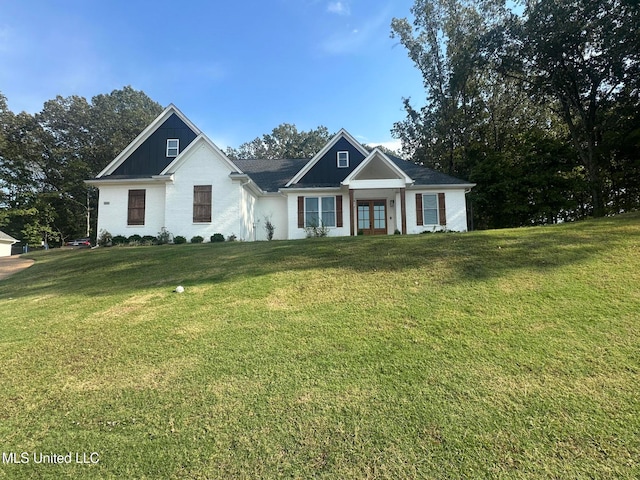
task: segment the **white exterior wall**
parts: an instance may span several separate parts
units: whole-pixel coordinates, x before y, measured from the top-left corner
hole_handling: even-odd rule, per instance
[[[12,245],[12,244],[13,243],[0,241],[0,257],[6,257],[11,255]]]
[[[407,230],[407,234],[417,234],[426,231],[436,231],[446,229],[452,231],[456,231],[463,232],[467,231],[466,204],[464,189],[446,190],[434,188],[435,189],[413,190],[406,191],[406,208]],[[445,192],[446,222],[446,226],[436,225],[417,225],[416,212],[416,194],[436,194]]]
[[[287,213],[288,204],[286,196],[279,195],[271,195],[260,197],[255,204],[255,215],[254,219],[256,228],[256,240],[267,240],[267,233],[265,229],[265,221],[268,217],[275,228],[273,239],[280,240],[288,239],[289,225]]]
[[[306,231],[302,228],[298,228],[298,196],[303,196],[307,197],[316,196],[337,196],[342,195],[343,199],[343,227],[328,227],[328,236],[332,237],[345,236],[350,236],[349,196],[348,193],[324,190],[316,190],[310,189],[303,192],[289,193],[287,197],[288,235],[288,239],[299,239],[306,238]]]
[[[161,229],[165,224],[165,183],[129,183],[131,184],[100,185],[99,190],[98,213],[98,237],[103,229],[114,236],[121,235],[128,237],[135,234],[142,236],[147,235],[157,236]],[[128,211],[128,192],[132,189],[145,189],[145,220],[144,225],[127,225]]]
[[[466,198],[464,190],[453,190],[446,193],[447,229],[462,232],[467,232],[467,217]]]
[[[243,187],[241,191],[241,210],[242,214],[241,219],[242,224],[240,234],[237,235],[240,240],[247,241],[252,241],[256,240],[255,209],[257,198],[255,194],[248,190],[248,188]]]
[[[190,151],[184,158],[174,175],[174,182],[167,185],[166,200],[166,228],[175,236],[180,235],[185,237],[188,241],[194,236],[198,235],[203,237],[206,243],[214,233],[220,233],[227,237],[233,234],[239,239],[248,240],[245,225],[242,193],[243,189],[239,181],[232,181],[229,175],[231,171],[230,167],[220,154],[203,141]],[[212,185],[212,218],[210,223],[193,223],[193,187],[197,185]]]

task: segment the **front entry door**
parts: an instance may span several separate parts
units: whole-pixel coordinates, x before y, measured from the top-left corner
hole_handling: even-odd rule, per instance
[[[386,200],[357,200],[357,207],[358,233],[362,232],[365,235],[382,235],[387,234],[386,219]]]

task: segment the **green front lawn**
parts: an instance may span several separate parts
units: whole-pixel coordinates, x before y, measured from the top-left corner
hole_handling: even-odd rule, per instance
[[[145,247],[43,252],[31,255],[37,262],[29,269],[0,283],[0,436],[4,461],[0,466],[0,478],[494,478],[640,478],[640,214],[614,218],[558,226],[470,233]],[[42,455],[73,455],[71,464],[34,463]],[[29,463],[10,463],[10,452],[26,453]],[[177,284],[186,287],[183,294],[172,293]]]

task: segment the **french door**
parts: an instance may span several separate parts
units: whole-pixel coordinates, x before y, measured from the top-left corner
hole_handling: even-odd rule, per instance
[[[358,233],[362,232],[365,235],[383,235],[387,234],[386,215],[386,200],[357,200],[357,211]]]

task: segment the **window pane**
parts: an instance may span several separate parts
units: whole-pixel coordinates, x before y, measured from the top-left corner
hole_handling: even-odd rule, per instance
[[[316,197],[306,197],[305,200],[305,207],[307,211],[312,211],[317,212],[318,210],[318,198]]]
[[[322,225],[329,227],[336,227],[335,202],[335,197],[331,196],[332,197],[321,197],[322,213]]]
[[[342,151],[337,153],[338,157],[338,167],[340,168],[344,168],[348,167],[349,163],[348,157],[348,152],[344,151]]]
[[[379,229],[386,228],[385,217],[385,205],[374,205],[374,228]]]
[[[333,227],[335,227],[335,212],[324,212],[323,210],[322,215],[322,226]]]
[[[316,197],[305,197],[305,226],[320,226],[319,207],[319,199]]]
[[[434,194],[423,194],[423,204],[425,209],[437,209],[437,196]]]
[[[433,194],[423,194],[423,217],[424,225],[438,225],[438,208],[437,195]]]
[[[369,205],[358,205],[358,229],[365,230],[370,229],[369,212]]]
[[[167,139],[167,151],[166,155],[169,157],[174,157],[178,155],[179,151],[179,140],[177,139]]]

